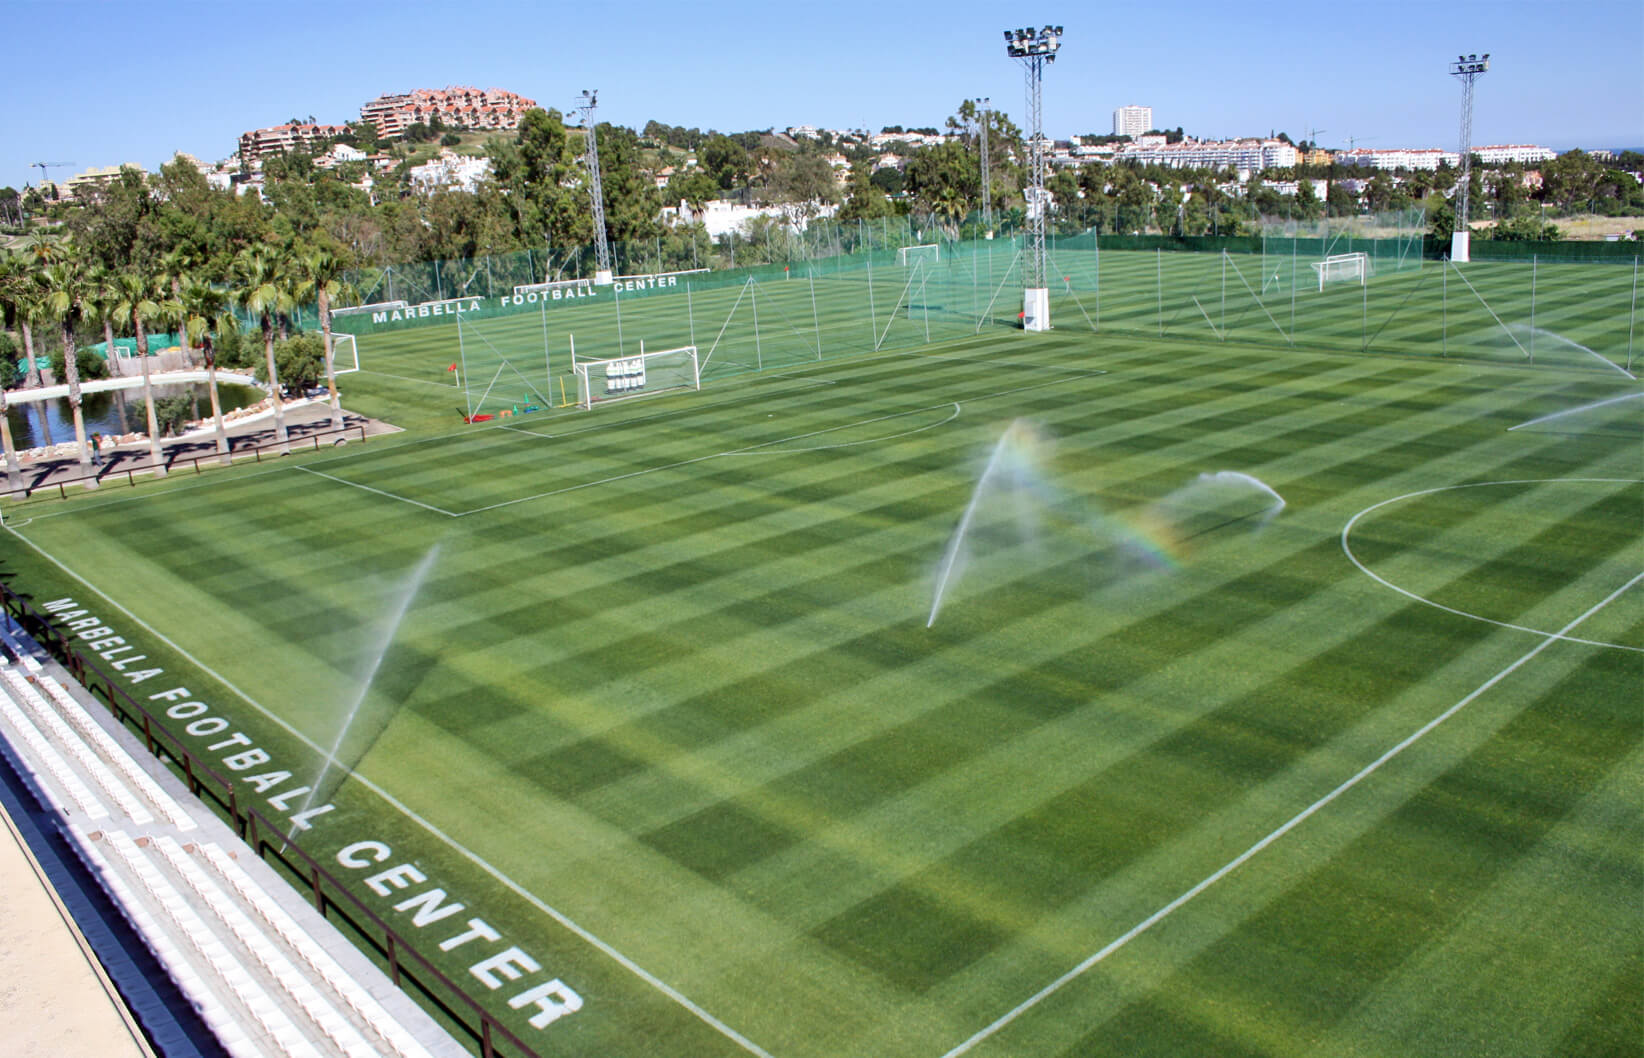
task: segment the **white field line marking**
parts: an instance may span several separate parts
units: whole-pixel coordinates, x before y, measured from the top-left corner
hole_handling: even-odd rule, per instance
[[[460,512],[456,517],[464,517],[624,480],[653,473],[687,466],[717,458],[752,453],[762,448],[819,435],[850,427],[862,426],[955,405],[959,402],[946,402],[939,404],[907,410],[769,441],[736,449],[719,451],[692,458],[637,470],[592,481],[583,482]],[[978,401],[1043,388],[1076,378],[1097,376],[1073,375],[1046,382],[1004,390],[967,399]]]
[[[1625,401],[1644,398],[1644,393],[1631,393],[1612,398],[1556,412],[1533,419],[1508,428],[1508,432],[1517,430],[1583,412],[1593,410]]]
[[[1353,515],[1345,525],[1341,535],[1341,546],[1348,559],[1362,572],[1380,584],[1412,600],[1460,617],[1535,635],[1560,637],[1557,633],[1497,620],[1437,603],[1389,581],[1368,568],[1352,551],[1349,541],[1350,533],[1360,519],[1382,507],[1405,500],[1446,491],[1495,486],[1552,483],[1608,483],[1631,484],[1644,483],[1633,479],[1575,478],[1526,479],[1453,485],[1413,492],[1377,503]],[[1564,637],[1574,642],[1590,646],[1644,653],[1643,647],[1572,637]]]
[[[387,804],[540,911],[748,1052],[761,1058],[774,1058],[768,1052],[743,1036],[613,947],[541,899],[356,770],[349,777],[379,797]],[[316,742],[262,705],[249,694],[117,601],[106,596],[93,584],[35,543],[7,526],[8,531],[62,571],[155,638],[176,652],[286,732],[321,755],[325,752]]]
[[[963,412],[959,402],[952,402],[952,412],[942,420],[890,435],[834,444],[791,449],[765,450],[748,449],[724,453],[728,456],[747,455],[784,455],[831,450],[870,444],[897,439],[940,427],[955,420]],[[817,432],[826,433],[849,428],[855,424],[849,424]],[[908,416],[916,413],[901,413]]]
[[[460,393],[461,389],[457,386],[427,379],[422,379],[366,368],[360,368],[361,373],[367,373],[419,384],[430,385]]]
[[[458,517],[456,513],[377,488],[350,481],[307,467],[297,467],[297,469],[342,485],[362,490],[389,499],[408,504],[449,517]]]
[[[1641,572],[1569,623],[1557,634],[1548,636],[1516,660],[1345,781],[1271,832],[1232,860],[1162,907],[982,1030],[944,1054],[942,1058],[956,1058],[1005,1027],[1021,1015],[1119,950],[1242,865],[1358,784],[1557,641],[1569,639],[1565,634],[1644,579]]]
[[[295,465],[288,464],[260,469],[247,468],[239,475],[231,478],[224,476],[206,477],[183,484],[151,490],[133,491],[128,495],[118,495],[98,502],[62,508],[37,514],[33,520],[41,520],[49,518],[95,511],[121,504],[155,499],[199,488],[222,484],[232,481],[239,482],[262,476],[287,472],[296,469]]]

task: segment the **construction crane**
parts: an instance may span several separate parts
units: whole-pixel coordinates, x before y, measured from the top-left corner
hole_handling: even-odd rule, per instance
[[[40,182],[42,186],[49,182],[47,171],[48,168],[62,167],[68,167],[76,164],[72,162],[33,162],[30,167],[39,168],[42,174]]]

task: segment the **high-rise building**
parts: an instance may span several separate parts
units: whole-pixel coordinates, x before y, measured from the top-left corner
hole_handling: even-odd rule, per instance
[[[1113,113],[1113,134],[1136,137],[1154,128],[1152,108],[1148,106],[1126,105],[1115,109]]]

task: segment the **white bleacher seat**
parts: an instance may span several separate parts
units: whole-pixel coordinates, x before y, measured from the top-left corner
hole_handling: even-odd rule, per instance
[[[243,897],[232,895],[217,883],[197,861],[172,837],[162,836],[154,840],[153,847],[176,875],[200,898],[198,905],[211,912],[251,954],[276,984],[290,996],[306,1017],[346,1055],[373,1058],[377,1051],[352,1024],[335,1009],[310,981],[308,975],[292,962],[240,906]]]
[[[170,922],[162,923],[162,935],[185,938],[194,957],[183,961],[211,969],[210,982],[234,997],[236,1005],[253,1019],[278,1047],[278,1052],[291,1058],[320,1058],[320,1054],[256,979],[211,930],[147,854],[124,831],[105,832],[105,843],[129,874],[133,875]],[[225,1019],[231,1023],[236,1019],[231,1014]],[[259,1045],[256,1052],[261,1055],[265,1049]],[[213,1031],[220,1027],[212,1022]]]
[[[49,773],[52,779],[79,811],[91,820],[104,820],[110,818],[110,813],[84,782],[80,780],[66,760],[51,745],[49,741],[30,721],[15,700],[9,686],[0,695],[0,715],[27,747],[34,760]],[[70,806],[59,806],[65,810]]]
[[[427,1049],[389,1014],[379,1001],[364,988],[278,904],[265,896],[255,881],[219,844],[202,842],[194,846],[200,860],[233,890],[238,893],[287,945],[290,950],[313,971],[331,992],[342,999],[359,1017],[377,1040],[404,1058],[430,1058]]]
[[[61,716],[87,741],[106,762],[116,768],[130,785],[168,822],[182,830],[196,830],[197,824],[190,814],[138,765],[135,759],[103,728],[95,721],[83,705],[60,683],[48,675],[41,675],[36,681],[55,703]]]
[[[92,777],[121,811],[134,822],[141,825],[152,823],[154,818],[134,793],[111,768],[100,762],[91,748],[62,718],[56,710],[35,687],[12,669],[0,670],[0,678],[9,683],[13,698],[30,713],[39,729],[46,735],[79,766],[81,774]]]

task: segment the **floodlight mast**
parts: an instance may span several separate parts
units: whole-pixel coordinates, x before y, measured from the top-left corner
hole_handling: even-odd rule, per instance
[[[1046,26],[1037,30],[1030,28],[1004,31],[1007,54],[1021,63],[1024,69],[1029,116],[1029,185],[1026,191],[1026,212],[1028,224],[1028,242],[1026,254],[1023,324],[1024,330],[1041,331],[1050,328],[1048,299],[1046,229],[1048,198],[1045,188],[1045,159],[1042,124],[1042,74],[1044,64],[1054,62],[1063,34],[1062,26]]]
[[[1457,262],[1470,262],[1469,192],[1470,184],[1472,124],[1475,80],[1489,69],[1489,52],[1481,57],[1476,54],[1461,55],[1449,65],[1449,73],[1461,80],[1463,87],[1460,128],[1460,166],[1459,203],[1456,212],[1456,226],[1452,238],[1451,260]]]
[[[590,182],[597,266],[594,281],[596,285],[609,285],[614,281],[605,220],[601,176],[597,152],[597,140],[593,112],[597,105],[597,90],[592,91],[584,90],[581,95],[581,103],[578,108],[582,115],[587,144],[586,159]]]

